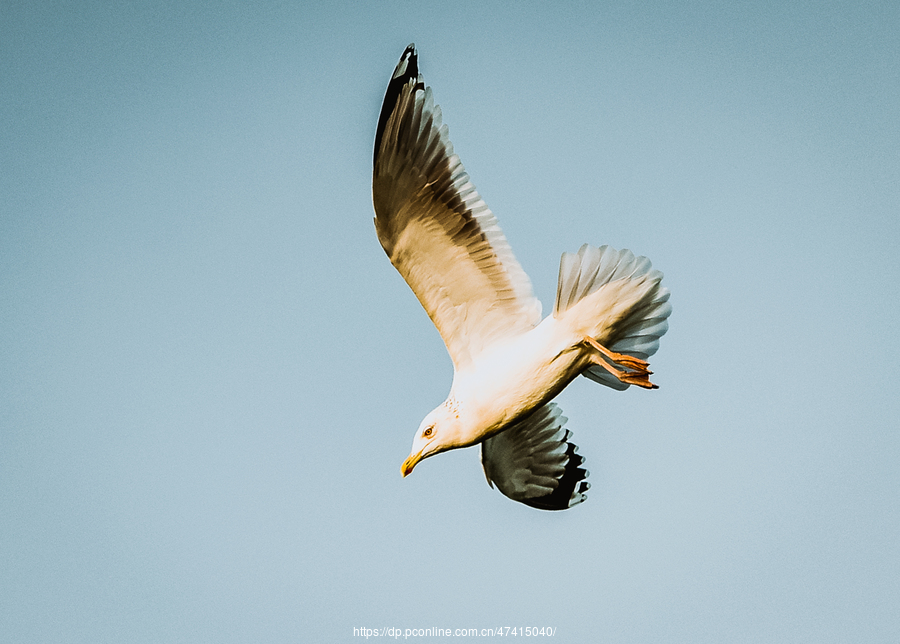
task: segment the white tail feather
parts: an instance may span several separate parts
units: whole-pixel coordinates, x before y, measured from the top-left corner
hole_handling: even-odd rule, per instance
[[[604,327],[604,338],[595,338],[612,351],[629,355],[646,360],[658,350],[660,337],[669,329],[667,319],[671,313],[668,290],[660,285],[663,276],[661,272],[652,269],[650,260],[645,257],[637,257],[629,250],[618,250],[605,246],[595,248],[585,244],[576,254],[564,253],[561,260],[558,289],[553,316],[558,318],[585,298],[611,283],[624,280],[623,289],[639,293],[632,305],[613,324]],[[585,377],[615,389],[622,390],[630,387],[601,367],[590,367],[582,373]]]

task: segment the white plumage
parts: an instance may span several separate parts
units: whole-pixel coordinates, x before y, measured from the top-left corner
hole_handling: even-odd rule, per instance
[[[563,254],[554,313],[541,321],[541,303],[534,297],[530,281],[516,260],[496,220],[475,189],[454,151],[440,112],[419,73],[414,45],[405,50],[389,83],[376,132],[373,181],[376,232],[385,252],[421,302],[442,336],[454,365],[454,379],[448,399],[423,419],[402,470],[405,477],[419,461],[440,452],[481,443],[483,465],[488,481],[509,498],[543,509],[564,509],[584,500],[587,473],[564,425],[565,419],[551,400],[578,374],[619,390],[632,384],[653,389],[645,360],[657,350],[671,310],[660,272],[652,269],[648,259],[606,247],[583,246],[577,254]]]

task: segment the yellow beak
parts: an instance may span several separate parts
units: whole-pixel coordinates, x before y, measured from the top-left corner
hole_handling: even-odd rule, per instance
[[[416,465],[422,458],[422,452],[409,456],[403,463],[401,467],[401,473],[404,478],[411,473]]]

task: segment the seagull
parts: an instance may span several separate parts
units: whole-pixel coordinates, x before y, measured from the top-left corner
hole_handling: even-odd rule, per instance
[[[488,484],[509,498],[538,509],[563,510],[585,501],[589,475],[565,425],[567,420],[552,400],[579,375],[620,391],[633,385],[654,390],[647,358],[657,351],[671,311],[668,289],[661,286],[662,275],[646,257],[636,257],[631,251],[585,245],[576,253],[562,254],[554,312],[542,320],[540,301],[534,295],[529,278],[515,258],[495,218],[477,192],[453,148],[440,109],[419,73],[415,44],[407,46],[388,83],[374,141],[373,196],[376,234],[390,261],[411,288],[442,337],[455,369],[447,400],[426,415],[415,434],[410,455],[400,469],[405,478],[420,461],[445,451],[481,444],[481,462]]]

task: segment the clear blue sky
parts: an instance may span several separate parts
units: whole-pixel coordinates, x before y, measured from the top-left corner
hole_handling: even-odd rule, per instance
[[[900,398],[897,377],[900,261],[900,6],[896,2],[730,3],[234,2],[220,3],[4,2],[0,14],[0,606],[0,631],[9,642],[354,642],[353,627],[440,627],[553,626],[557,642],[883,642],[900,640]],[[653,366],[659,391],[612,392],[581,378],[558,399],[591,471],[589,501],[565,513],[543,513],[508,500],[486,486],[475,449],[451,452],[423,463],[404,481],[398,472],[421,417],[447,395],[452,369],[441,339],[375,240],[370,184],[373,136],[384,89],[401,51],[412,40],[460,156],[550,311],[560,255],[586,242],[632,248],[665,273],[675,310]]]

